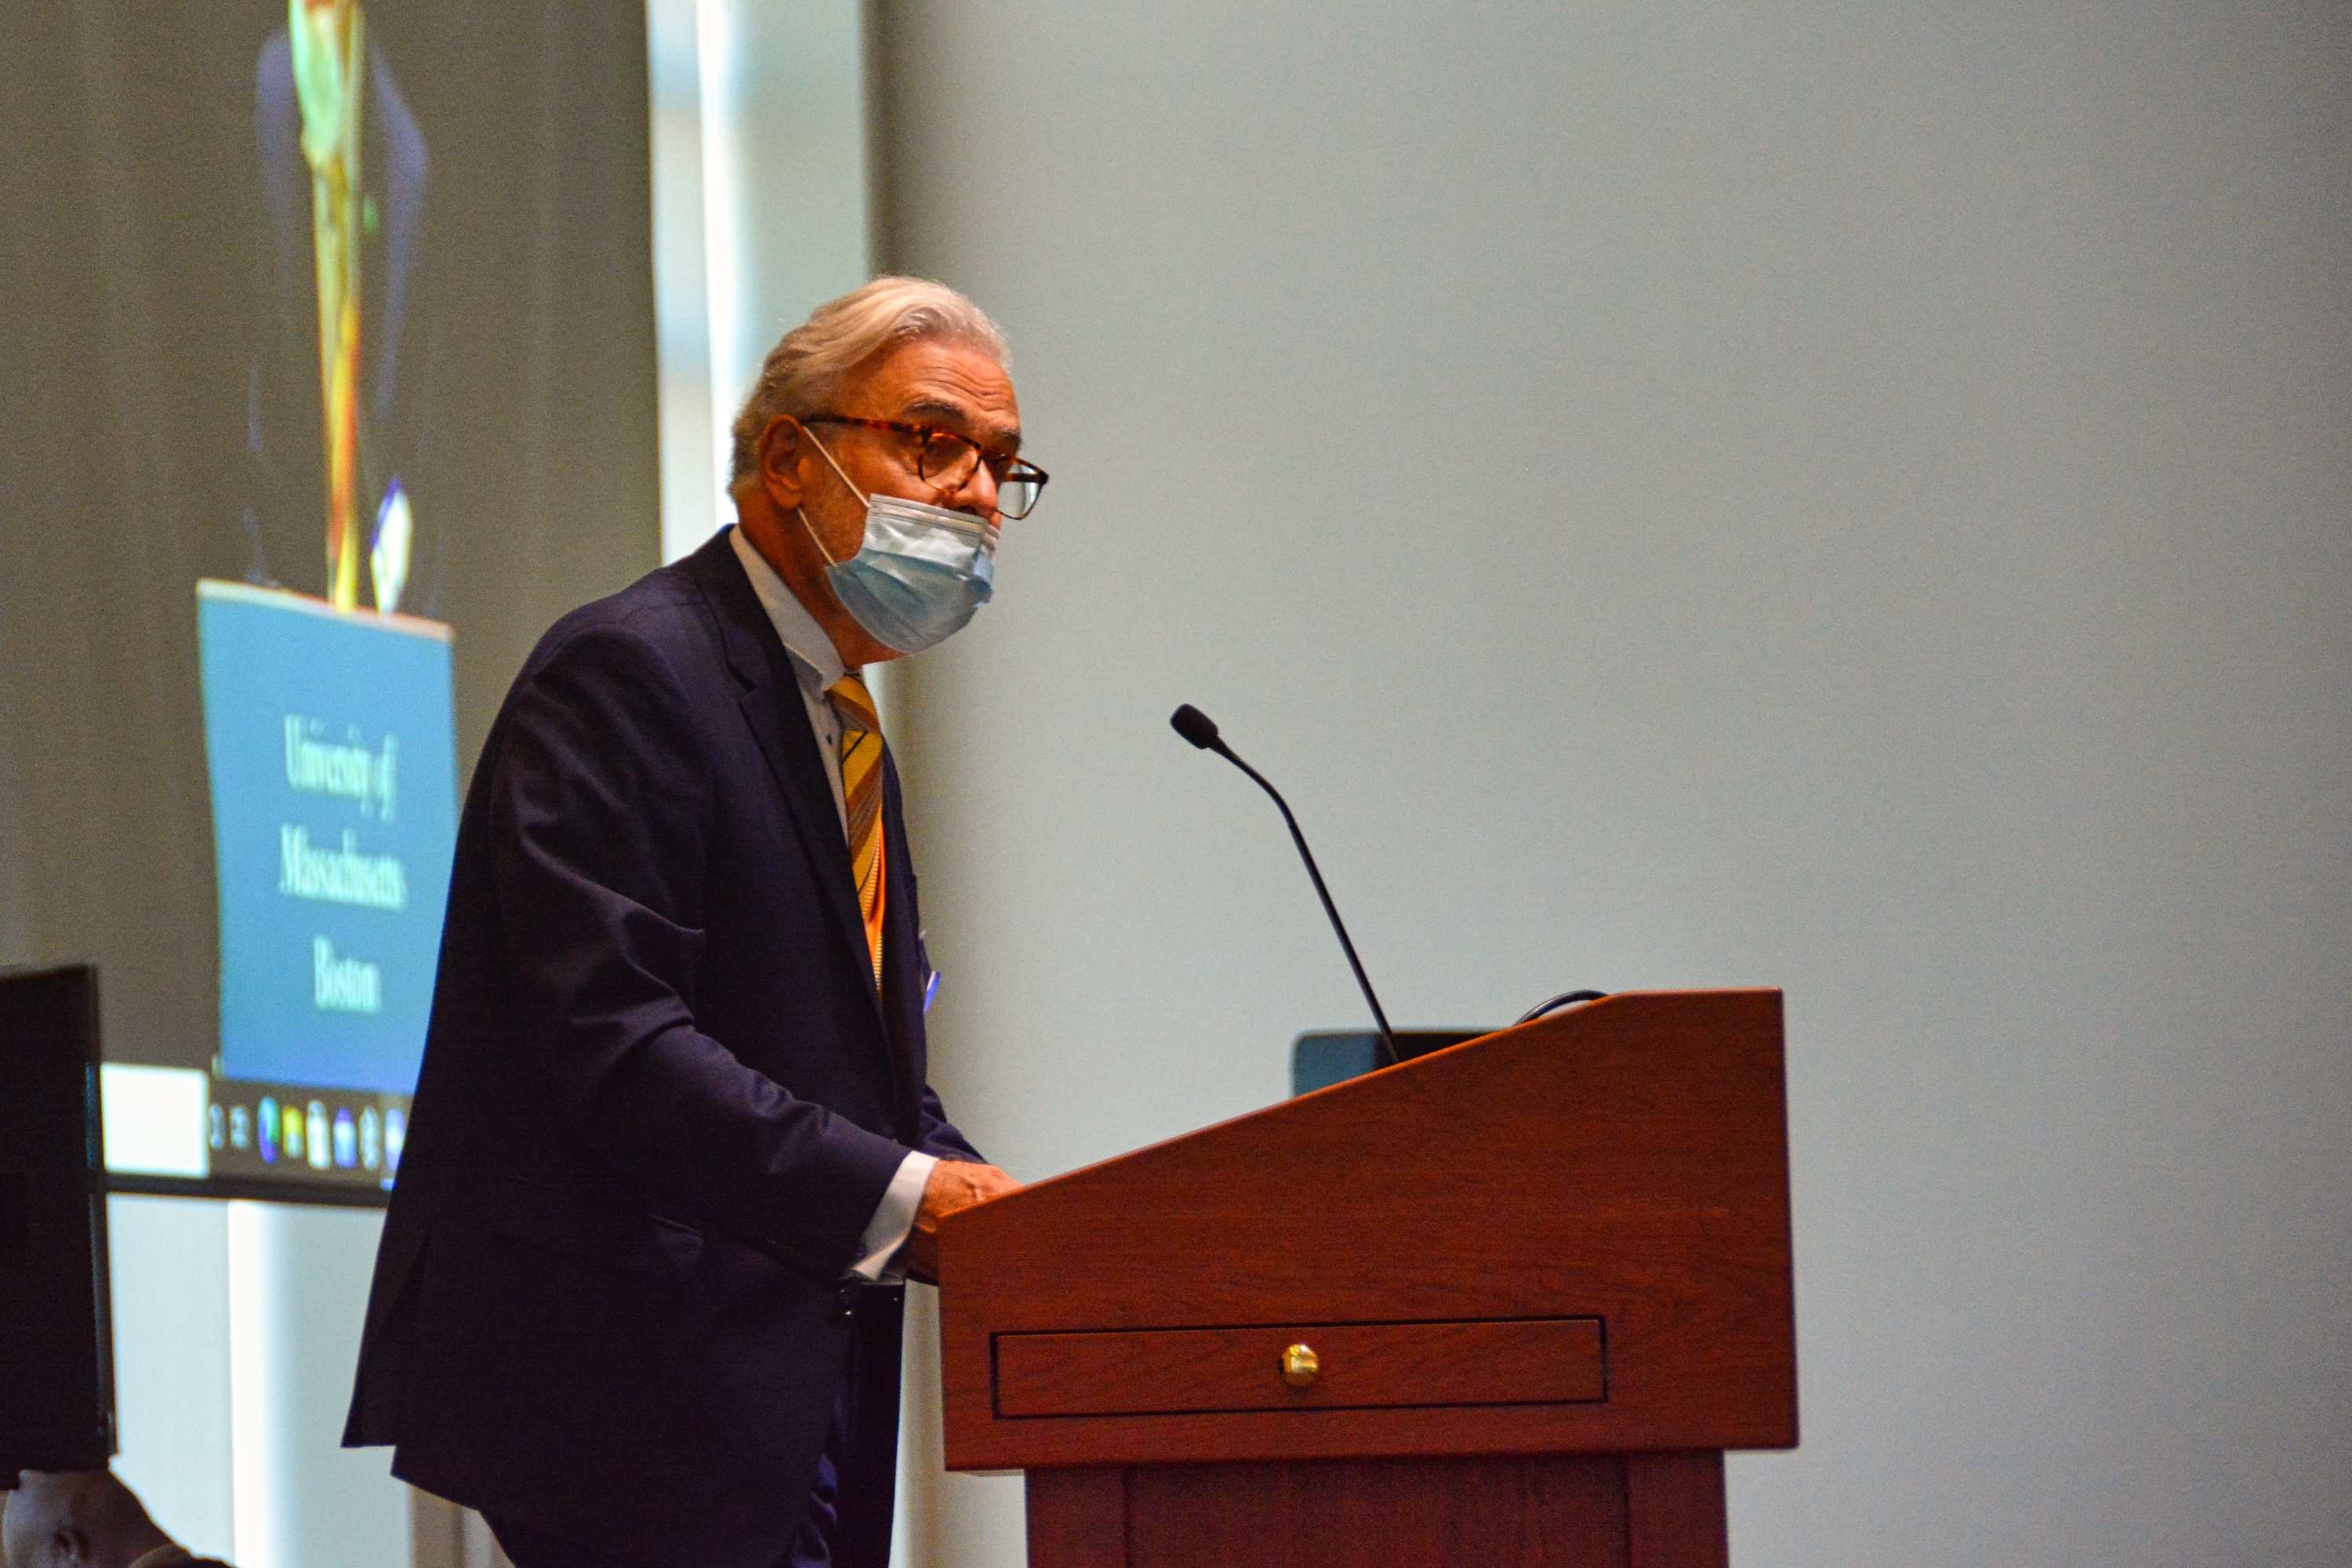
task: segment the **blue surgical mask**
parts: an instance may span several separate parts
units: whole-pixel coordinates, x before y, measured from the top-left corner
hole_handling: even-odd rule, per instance
[[[999,525],[968,513],[877,492],[866,497],[867,517],[860,551],[848,561],[835,562],[802,512],[801,521],[828,563],[828,581],[841,603],[861,627],[887,646],[906,655],[924,651],[963,627],[992,594],[993,556],[999,538]],[[821,445],[818,449],[855,494],[856,489]]]

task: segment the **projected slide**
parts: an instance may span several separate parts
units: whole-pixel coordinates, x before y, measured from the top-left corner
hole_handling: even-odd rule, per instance
[[[414,1084],[428,1013],[456,827],[450,645],[446,627],[408,618],[341,614],[299,595],[211,582],[200,584],[201,666],[221,913],[221,1066],[225,1077],[405,1093]]]
[[[445,0],[240,0],[220,7],[110,0],[99,6],[24,7],[0,66],[16,118],[43,131],[16,150],[20,177],[0,182],[0,230],[12,239],[0,416],[14,442],[0,469],[0,515],[22,523],[0,560],[0,708],[12,742],[0,768],[0,964],[89,961],[100,976],[105,1156],[118,1190],[346,1204],[380,1203],[396,1176],[430,1009],[461,778],[521,655],[555,617],[657,564],[655,339],[649,247],[646,13],[641,0],[580,0],[552,11]]]
[[[207,581],[198,585],[201,672],[220,906],[220,1055],[215,1088],[214,1169],[340,1173],[345,1179],[388,1178],[425,1039],[457,827],[449,628],[416,618],[339,610],[306,595]]]
[[[358,0],[297,0],[257,54],[255,111],[268,236],[254,329],[248,441],[260,462],[247,514],[255,554],[247,584],[198,583],[200,666],[219,907],[219,1046],[204,1114],[205,1175],[390,1184],[396,1168],[430,1008],[455,830],[455,736],[450,628],[398,612],[410,584],[415,525],[400,414],[412,401],[398,373],[427,165],[426,143]],[[320,596],[281,587],[305,557],[325,563]],[[374,614],[360,608],[362,556]]]

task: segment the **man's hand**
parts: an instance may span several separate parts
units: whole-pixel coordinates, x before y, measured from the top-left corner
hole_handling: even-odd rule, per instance
[[[936,1283],[938,1265],[937,1224],[949,1213],[1016,1191],[1021,1184],[995,1166],[965,1162],[941,1160],[933,1169],[927,1183],[908,1242],[907,1258],[909,1277],[926,1283]]]

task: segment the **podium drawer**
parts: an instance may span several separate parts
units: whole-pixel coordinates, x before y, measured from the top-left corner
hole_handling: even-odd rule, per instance
[[[1570,1318],[998,1334],[993,1341],[995,1410],[1000,1417],[1138,1415],[1311,1409],[1591,1403],[1606,1398],[1604,1341],[1601,1318]]]

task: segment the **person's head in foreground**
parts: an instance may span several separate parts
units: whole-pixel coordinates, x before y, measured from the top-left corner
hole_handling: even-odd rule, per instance
[[[962,626],[992,592],[996,529],[1029,513],[1046,477],[1017,456],[1023,435],[1003,336],[979,308],[942,284],[887,276],[820,308],[772,350],[734,426],[731,488],[745,539],[776,570],[854,667],[924,650]]]
[[[15,1489],[6,1494],[5,1516],[0,1516],[0,1558],[7,1568],[165,1568],[195,1561],[154,1523],[137,1497],[108,1470],[48,1472],[26,1470],[19,1473]]]

